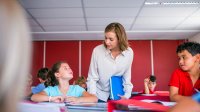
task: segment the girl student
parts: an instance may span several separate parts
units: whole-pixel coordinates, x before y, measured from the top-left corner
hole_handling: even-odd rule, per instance
[[[71,80],[73,78],[73,74],[72,70],[69,65],[65,62],[63,62],[61,61],[54,64],[48,74],[46,83],[44,84],[48,87],[41,92],[37,94],[34,94],[31,98],[32,101],[39,102],[47,101],[52,102],[59,102],[57,103],[64,102],[76,103],[89,102],[97,102],[97,100],[98,100],[96,96],[89,93],[85,91],[86,90],[78,85],[69,85],[69,80]]]

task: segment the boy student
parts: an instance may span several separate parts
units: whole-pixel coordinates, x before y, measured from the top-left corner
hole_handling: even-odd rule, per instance
[[[45,89],[45,85],[44,84],[46,80],[48,72],[49,72],[49,69],[47,68],[41,68],[38,72],[37,76],[38,80],[39,78],[40,84],[39,83],[36,87],[32,88],[32,93],[35,94],[40,92],[44,90],[42,89]]]
[[[76,85],[78,85],[86,90],[87,90],[86,79],[84,76],[81,76],[79,77],[75,80],[73,84]]]
[[[179,60],[179,64],[180,68],[175,70],[172,75],[169,83],[170,89],[170,100],[173,101],[179,101],[185,97],[187,96],[191,96],[195,93],[200,90],[200,71],[199,67],[200,57],[200,44],[195,42],[185,42],[177,47],[177,51],[176,52],[178,56]]]
[[[156,77],[152,75],[150,77],[146,78],[145,77],[144,84],[144,92],[142,93],[147,94],[154,94],[155,89],[156,85]]]

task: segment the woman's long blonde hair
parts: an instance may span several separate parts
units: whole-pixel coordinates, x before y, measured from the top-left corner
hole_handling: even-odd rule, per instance
[[[121,51],[123,51],[128,50],[126,49],[130,46],[129,45],[126,33],[124,28],[120,23],[114,22],[115,23],[110,23],[105,29],[104,33],[110,32],[114,32],[116,35],[119,42],[119,47]],[[105,40],[104,42],[104,46],[106,47]]]

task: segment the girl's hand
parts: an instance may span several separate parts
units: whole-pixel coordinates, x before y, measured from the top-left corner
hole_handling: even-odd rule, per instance
[[[54,96],[56,97],[51,97],[50,102],[53,102],[60,103],[64,102],[64,97],[62,96]]]
[[[65,101],[73,104],[78,103],[80,103],[80,98],[76,97],[66,96],[65,99]]]

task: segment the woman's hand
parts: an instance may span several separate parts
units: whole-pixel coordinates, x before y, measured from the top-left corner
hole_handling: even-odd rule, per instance
[[[118,96],[121,97],[119,98],[123,100],[128,99],[126,97],[118,94]]]

